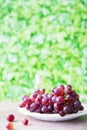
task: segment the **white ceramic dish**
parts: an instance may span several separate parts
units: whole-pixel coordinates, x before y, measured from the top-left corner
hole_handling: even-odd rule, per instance
[[[24,114],[29,116],[40,120],[51,121],[64,121],[71,120],[75,118],[79,117],[83,115],[86,115],[87,113],[87,105],[82,105],[84,106],[84,110],[83,111],[79,111],[78,113],[66,115],[63,117],[62,117],[58,114],[44,114],[32,112],[30,112],[24,108],[18,108],[18,111]]]

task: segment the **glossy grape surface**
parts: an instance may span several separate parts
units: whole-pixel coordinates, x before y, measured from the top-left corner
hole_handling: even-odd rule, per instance
[[[77,113],[78,111],[82,111],[84,109],[80,101],[79,96],[74,90],[73,90],[71,85],[67,84],[66,86],[62,85],[61,85],[58,87],[53,87],[51,91],[52,92],[48,94],[44,88],[36,90],[30,97],[28,96],[23,96],[21,103],[19,105],[21,108],[24,107],[31,112],[44,113],[42,114],[49,113],[47,114],[52,113],[50,114],[54,113],[58,113],[61,116],[65,116],[67,114]]]

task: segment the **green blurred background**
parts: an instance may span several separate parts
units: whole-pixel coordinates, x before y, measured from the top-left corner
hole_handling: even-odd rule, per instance
[[[87,101],[87,0],[0,0],[0,100],[20,100],[20,97],[24,94],[31,94],[34,89],[34,78],[36,73],[41,73],[43,80],[43,86],[49,91],[51,87],[60,84],[71,84],[76,91],[81,95],[81,101]]]

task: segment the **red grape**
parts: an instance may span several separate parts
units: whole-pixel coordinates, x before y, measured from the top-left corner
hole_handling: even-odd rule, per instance
[[[79,109],[80,111],[81,109],[81,111],[85,108],[81,105]]]
[[[13,123],[8,123],[6,126],[6,127],[8,130],[12,130],[14,126]]]
[[[28,125],[28,121],[29,123],[28,119],[25,119],[21,122],[25,125]]]
[[[55,103],[54,104],[54,110],[58,112],[62,110],[63,109],[61,104]]]
[[[19,107],[23,108],[24,106],[25,108],[26,104],[24,101],[21,101],[19,105]]]
[[[40,90],[40,94],[44,94],[45,93],[45,89],[43,88],[41,89]]]
[[[49,104],[49,98],[46,96],[42,98],[42,102],[41,102],[43,106],[45,106]]]
[[[41,110],[42,113],[47,113],[48,109],[47,106],[43,106]]]
[[[65,91],[67,94],[71,94],[72,92],[72,86],[70,85],[66,85],[65,90]]]
[[[40,104],[42,100],[42,95],[38,95],[35,100],[36,105],[37,104]]]
[[[64,102],[64,97],[63,96],[59,96],[56,98],[56,102],[59,104],[65,103]]]
[[[79,99],[79,97],[77,93],[73,90],[71,85],[67,84],[66,87],[63,85],[58,86],[60,87],[56,87],[52,88],[52,89],[51,93],[48,94],[44,88],[36,90],[35,91],[30,97],[25,95],[22,99],[22,101],[19,106],[22,108],[23,107],[24,107],[31,112],[41,113],[45,114],[43,113],[57,113],[61,116],[65,116],[67,114],[76,113],[80,110],[83,110],[84,108],[81,103]]]
[[[58,96],[62,96],[64,94],[64,90],[63,87],[59,87],[61,88],[55,88],[54,90],[54,94]]]
[[[33,102],[34,102],[38,94],[36,93],[34,93],[34,94],[30,96],[30,98],[32,101]]]
[[[12,114],[11,114],[7,116],[7,120],[10,122],[13,122],[15,118],[16,117]]]
[[[57,96],[55,95],[54,95],[51,100],[54,104],[56,101]]]
[[[30,111],[33,112],[39,107],[35,102],[31,104],[30,107]]]
[[[59,111],[59,115],[61,116],[65,116],[65,113],[63,111]]]
[[[35,112],[37,113],[41,113],[41,108],[40,107],[36,109]]]
[[[63,112],[66,114],[72,113],[71,112],[71,107],[69,105],[65,105],[63,108]]]

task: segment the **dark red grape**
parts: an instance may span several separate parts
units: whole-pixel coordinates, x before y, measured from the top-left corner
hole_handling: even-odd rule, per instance
[[[68,103],[72,103],[74,101],[74,97],[73,99],[72,95],[68,94],[66,95],[65,96],[65,101]]]
[[[43,113],[47,113],[48,109],[47,106],[43,106],[41,109],[42,114]]]
[[[71,110],[72,110],[70,106],[69,105],[65,105],[63,108],[63,112],[66,114],[68,114],[72,112]]]
[[[66,95],[67,94],[71,94],[72,92],[72,86],[68,84],[67,86],[66,84],[65,90]]]
[[[45,93],[45,89],[43,88],[40,89],[40,94],[44,94]]]
[[[81,105],[80,101],[78,100],[77,100],[72,104],[74,104],[74,108],[78,108],[79,109]]]
[[[26,104],[26,109],[29,110],[30,110],[30,105],[28,104]]]
[[[63,96],[59,96],[56,98],[56,102],[59,104],[65,103],[64,102],[64,97]]]
[[[24,101],[21,101],[19,105],[19,107],[23,108],[24,106],[25,108],[26,104]]]
[[[59,111],[59,115],[61,116],[65,116],[65,115],[64,111]]]
[[[57,96],[55,95],[51,97],[53,98],[51,100],[54,104],[56,101]]]
[[[54,95],[55,94],[50,93],[52,94],[48,94],[48,98],[51,100]]]
[[[13,122],[15,118],[16,117],[12,114],[9,114],[7,118],[7,119],[9,122]]]
[[[34,112],[39,106],[35,103],[32,103],[30,106],[30,112]]]
[[[48,111],[52,112],[53,108],[53,106],[52,105],[48,105],[48,107],[47,105]]]
[[[36,105],[37,104],[41,104],[42,100],[42,95],[41,94],[37,96],[35,100]]]
[[[24,107],[31,112],[42,113],[57,113],[61,116],[65,116],[67,114],[76,113],[80,110],[83,110],[84,108],[81,103],[79,99],[79,97],[77,93],[73,90],[72,91],[72,86],[68,84],[67,83],[66,88],[64,85],[60,85],[57,89],[57,87],[52,88],[52,92],[48,94],[44,88],[36,90],[35,91],[30,97],[25,95],[22,97],[22,101],[19,105],[21,108]]]
[[[29,97],[25,97],[23,101],[27,104],[31,104],[32,102],[32,101]]]
[[[36,109],[35,112],[37,113],[41,113],[41,108],[40,107]]]
[[[61,104],[55,103],[54,104],[54,110],[57,112],[61,111],[63,109]]]
[[[49,104],[49,98],[47,96],[42,98],[42,102],[41,102],[43,106],[45,106]]]
[[[41,93],[39,89],[35,90],[34,94],[40,94]]]
[[[53,92],[54,94],[54,92],[57,87],[53,87],[51,90]]]
[[[30,98],[32,101],[33,102],[34,102],[38,94],[36,93],[35,93],[31,95]]]
[[[28,125],[29,122],[28,119],[23,119],[22,122],[24,125]]]
[[[22,100],[23,100],[28,97],[27,95],[23,95]]]
[[[79,108],[80,111],[81,109],[81,111],[85,108],[81,105]]]
[[[54,94],[58,96],[62,96],[64,94],[64,90],[61,86],[60,88],[55,88],[54,90]]]

